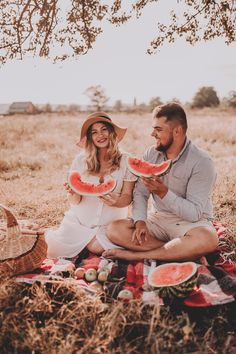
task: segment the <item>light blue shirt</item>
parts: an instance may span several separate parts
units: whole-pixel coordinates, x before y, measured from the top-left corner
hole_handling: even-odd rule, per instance
[[[187,221],[195,222],[203,218],[213,219],[212,191],[216,178],[216,172],[214,164],[212,160],[207,153],[194,145],[190,140],[186,139],[186,142],[181,152],[173,161],[171,169],[167,175],[161,177],[163,181],[168,188],[168,192],[162,199],[155,194],[152,194],[152,202],[154,211],[168,212],[176,215]],[[135,185],[132,214],[134,221],[147,219],[148,200],[150,196],[150,191],[142,184],[140,177]],[[156,165],[168,159],[164,153],[156,150],[156,146],[151,146],[145,153],[143,159]]]

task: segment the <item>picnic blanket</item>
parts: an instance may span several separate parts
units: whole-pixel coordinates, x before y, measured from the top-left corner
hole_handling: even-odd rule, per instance
[[[58,259],[46,259],[43,263],[40,268],[29,274],[24,274],[16,277],[16,282],[25,282],[31,284],[35,282],[46,283],[54,283],[69,282],[93,294],[99,292],[91,284],[83,279],[77,279],[73,276],[75,268],[82,267],[86,269],[92,268],[97,269],[105,267],[109,269],[110,272],[108,280],[104,283],[103,288],[108,297],[112,298],[116,298],[119,291],[124,288],[132,291],[135,299],[140,300],[146,303],[159,303],[161,306],[166,304],[148,284],[147,279],[149,272],[158,265],[163,263],[153,260],[146,260],[142,262],[130,262],[118,260],[108,260],[90,253],[83,258],[83,254],[72,259],[56,258]],[[187,297],[178,301],[182,301],[184,305],[192,307],[205,307],[230,303],[236,299],[236,257],[235,250],[229,247],[228,237],[226,229],[220,222],[213,222],[219,237],[219,245],[217,251],[201,258],[198,263],[198,275],[197,284],[192,293]]]

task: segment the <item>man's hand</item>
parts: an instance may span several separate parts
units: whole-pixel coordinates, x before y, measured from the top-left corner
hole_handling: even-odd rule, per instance
[[[144,177],[141,177],[141,180],[145,186],[150,192],[151,193],[153,193],[157,195],[162,199],[167,194],[168,190],[167,186],[164,184],[160,177],[154,176],[148,178]]]
[[[146,225],[145,221],[140,220],[135,223],[135,229],[132,235],[132,242],[136,244],[141,245],[145,242],[146,242],[149,234],[148,229]]]

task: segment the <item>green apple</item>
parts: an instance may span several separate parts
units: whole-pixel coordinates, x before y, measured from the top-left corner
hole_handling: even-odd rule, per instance
[[[85,273],[85,277],[86,281],[91,282],[95,281],[96,279],[97,281],[97,271],[93,268],[89,268]]]
[[[98,275],[98,281],[103,282],[107,281],[109,273],[107,270],[103,270],[99,272]]]
[[[95,290],[93,291],[98,291],[98,292],[103,290],[102,284],[97,281],[94,281],[90,283],[89,288],[90,289]]]
[[[122,289],[124,290],[121,290],[118,294],[117,298],[120,300],[130,300],[134,298],[132,291],[131,291],[127,289]]]

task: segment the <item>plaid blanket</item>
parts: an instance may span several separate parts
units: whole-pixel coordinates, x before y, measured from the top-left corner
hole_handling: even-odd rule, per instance
[[[90,293],[95,293],[99,291],[83,279],[77,279],[73,276],[75,268],[82,267],[85,269],[93,268],[97,270],[104,267],[108,268],[110,272],[108,280],[103,285],[107,299],[112,298],[116,298],[120,290],[125,288],[131,290],[135,299],[148,303],[158,302],[161,306],[166,304],[148,284],[147,279],[149,273],[153,268],[162,263],[152,260],[146,260],[143,262],[133,262],[108,260],[90,253],[85,258],[81,257],[70,259],[61,258],[52,260],[46,259],[43,263],[40,268],[29,274],[17,276],[16,281],[30,283],[38,282],[45,283],[53,282],[51,283],[69,282],[84,289]],[[207,256],[200,259],[198,263],[198,275],[197,284],[192,293],[187,297],[178,301],[182,301],[184,305],[194,307],[205,307],[229,303],[235,300],[236,296],[236,256],[235,251],[229,248],[229,242],[227,242],[227,232],[220,222],[215,222],[214,225],[217,231],[219,238],[219,246],[217,251]]]

